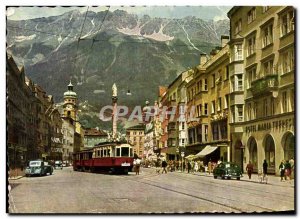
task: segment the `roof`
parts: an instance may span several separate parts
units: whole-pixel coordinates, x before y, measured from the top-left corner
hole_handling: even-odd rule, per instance
[[[77,97],[77,94],[73,91],[67,90],[69,91],[64,92],[64,96],[68,96]]]
[[[86,129],[84,132],[84,135],[87,136],[107,136],[107,132],[106,134],[105,132],[101,130],[97,130],[96,128],[88,128],[90,129]]]
[[[127,128],[126,130],[145,130],[145,125],[141,124],[142,125],[138,125]]]
[[[167,87],[161,86],[159,86],[159,96],[161,96],[167,91]]]

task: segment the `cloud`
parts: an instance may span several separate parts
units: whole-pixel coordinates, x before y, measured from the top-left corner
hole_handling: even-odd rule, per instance
[[[6,11],[6,16],[9,17],[13,15],[14,15],[15,11],[14,8],[8,7]]]

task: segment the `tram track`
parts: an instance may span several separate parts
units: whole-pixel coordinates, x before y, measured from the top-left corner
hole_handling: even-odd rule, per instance
[[[231,212],[237,213],[248,212],[244,209],[236,206],[237,205],[231,205],[227,203],[229,202],[237,202],[236,200],[219,196],[214,196],[217,198],[223,200],[223,202],[209,199],[209,198],[202,197],[198,195],[194,194],[190,194],[194,192],[195,191],[187,191],[189,192],[179,191],[169,187],[173,185],[171,185],[161,182],[159,182],[159,186],[156,181],[149,180],[150,175],[155,176],[159,176],[156,174],[151,174],[147,175],[147,177],[140,178],[137,180],[132,179],[124,176],[118,176],[120,177],[132,181],[146,185],[158,188],[162,190],[179,194],[183,195],[200,200],[216,205],[218,205],[222,208],[226,207],[227,208],[231,211],[227,213],[233,213]],[[255,208],[255,209],[259,209],[261,210],[250,211],[253,212],[270,212],[274,211],[273,209],[251,204],[252,203],[247,203],[247,206],[251,206]],[[208,194],[205,194],[204,192],[196,191],[204,196]],[[186,190],[188,189],[186,188],[180,188]],[[147,182],[143,181],[144,179],[148,181]]]

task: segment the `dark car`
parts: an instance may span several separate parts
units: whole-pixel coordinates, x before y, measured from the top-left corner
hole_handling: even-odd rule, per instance
[[[53,172],[53,167],[46,162],[45,162],[41,160],[33,160],[35,161],[30,161],[28,167],[26,167],[25,172],[26,176],[34,176],[32,175],[44,176],[48,174],[48,172],[51,176]]]
[[[236,164],[231,162],[222,162],[214,169],[213,174],[214,178],[220,177],[223,179],[225,179],[225,177],[228,179],[233,178],[237,178],[235,179],[240,180],[240,177],[242,177],[242,171],[240,167]]]
[[[59,160],[57,161],[55,161],[54,168],[57,169],[63,169],[63,162]]]

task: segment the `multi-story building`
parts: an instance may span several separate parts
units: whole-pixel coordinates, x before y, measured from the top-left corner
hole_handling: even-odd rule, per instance
[[[221,47],[216,47],[210,54],[209,59],[206,54],[200,54],[200,65],[193,69],[194,77],[187,85],[188,99],[188,107],[194,107],[194,114],[190,115],[190,116],[198,118],[195,120],[189,119],[188,124],[188,141],[187,150],[197,152],[201,151],[198,155],[208,160],[210,159],[216,162],[217,160],[230,161],[230,147],[229,122],[229,115],[228,111],[229,105],[229,87],[230,89],[228,68],[229,60],[229,47],[227,46],[228,38],[227,36],[221,36]]]
[[[84,146],[85,148],[89,148],[93,147],[98,144],[101,143],[105,142],[109,139],[106,138],[108,137],[107,133],[106,133],[98,128],[86,128],[84,131]]]
[[[144,154],[146,159],[151,159],[151,160],[157,156],[154,153],[154,145],[155,141],[154,134],[154,122],[152,119],[152,121],[146,124],[145,129],[144,150]]]
[[[164,107],[166,107],[168,103],[168,91],[167,87],[164,87],[160,86],[159,89],[159,95],[158,99],[159,105],[159,118],[161,130],[159,141],[159,145],[157,153],[161,154],[161,155],[166,157],[168,149],[168,115],[167,117],[165,110],[164,112]]]
[[[31,132],[31,124],[34,122],[30,113],[30,102],[33,94],[29,87],[25,84],[25,78],[24,67],[20,70],[17,66],[12,56],[7,56],[7,68],[6,72],[7,86],[6,90],[7,94],[7,108],[6,112],[7,124],[7,138],[8,160],[9,165],[10,169],[14,169],[23,168],[26,162],[29,157],[27,153],[34,144],[34,133]]]
[[[140,157],[144,157],[144,140],[145,136],[144,132],[145,130],[145,126],[142,124],[134,126],[133,126],[126,129],[126,138],[128,142],[132,145],[133,145],[133,152],[139,156]]]
[[[50,114],[49,112],[50,122],[50,134],[51,142],[50,151],[50,155],[49,159],[52,160],[62,160],[63,150],[62,144],[63,138],[62,130],[62,126],[63,120],[62,122],[61,116],[57,108],[55,107],[53,108],[52,108]]]
[[[294,129],[295,113],[294,109],[295,89],[295,68],[294,59],[295,47],[294,40],[295,35],[294,28],[294,24],[295,20],[293,7],[267,6],[234,7],[227,13],[230,20],[230,40],[229,44],[230,56],[229,72],[231,85],[230,96],[231,127],[233,150],[233,159],[244,167],[250,160],[254,165],[255,171],[262,168],[263,161],[267,160],[269,172],[279,174],[278,166],[283,159],[288,160],[295,156],[295,136]]]

